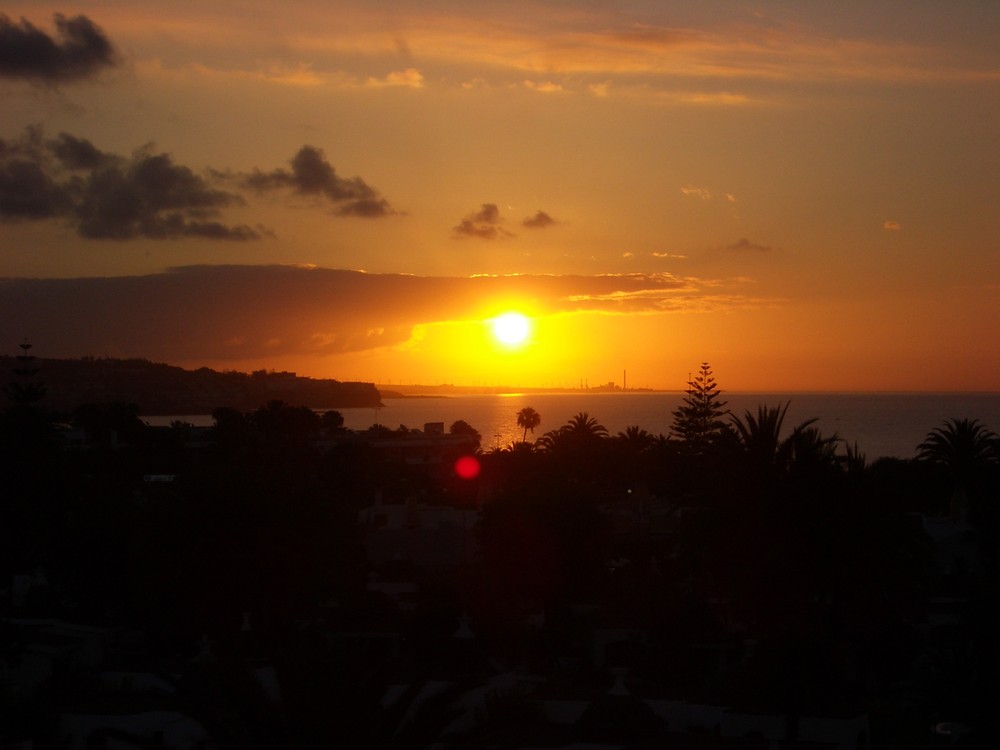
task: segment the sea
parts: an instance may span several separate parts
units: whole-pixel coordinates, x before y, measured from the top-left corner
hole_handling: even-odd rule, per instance
[[[517,413],[524,407],[533,407],[541,417],[540,425],[526,437],[530,440],[560,427],[580,412],[594,418],[613,435],[635,425],[653,434],[669,435],[674,412],[682,403],[684,392],[570,392],[548,393],[533,392],[520,394],[429,396],[384,399],[382,408],[339,408],[348,429],[363,430],[377,423],[394,430],[400,426],[421,429],[428,423],[444,423],[446,431],[455,421],[464,420],[481,434],[483,449],[502,448],[522,439],[523,430],[517,426]],[[723,392],[720,398],[732,414],[742,417],[747,411],[755,415],[759,406],[788,406],[784,424],[784,435],[804,420],[816,419],[815,425],[826,437],[835,435],[864,454],[870,462],[881,457],[912,458],[925,435],[949,419],[971,418],[1000,434],[1000,393],[775,393]],[[212,425],[210,415],[188,415],[184,416],[144,418],[150,425],[167,424],[176,418],[197,425]]]

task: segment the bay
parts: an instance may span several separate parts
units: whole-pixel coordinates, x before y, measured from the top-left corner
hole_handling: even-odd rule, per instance
[[[457,420],[464,420],[481,433],[483,449],[505,447],[523,438],[516,422],[518,410],[532,406],[543,419],[529,440],[564,425],[574,416],[583,411],[606,427],[612,436],[635,424],[653,434],[669,434],[674,412],[682,402],[684,392],[552,393],[531,392],[522,394],[437,396],[412,398],[385,398],[383,408],[339,408],[348,429],[363,430],[376,423],[394,429],[402,425],[411,429],[422,429],[426,423],[443,422],[446,430]],[[927,433],[952,418],[975,418],[994,431],[1000,431],[1000,393],[786,393],[724,392],[721,397],[731,412],[742,417],[748,411],[755,413],[759,405],[776,406],[790,403],[785,421],[785,434],[802,421],[817,418],[816,427],[826,436],[835,434],[864,453],[870,461],[882,457],[912,458]],[[175,418],[198,425],[212,425],[210,415],[183,415],[170,417],[146,417],[147,424],[168,424]]]
[[[462,419],[481,432],[483,449],[503,447],[522,438],[523,431],[516,425],[517,411],[530,405],[543,419],[533,436],[558,428],[583,411],[606,427],[612,436],[635,424],[653,434],[669,434],[674,412],[682,402],[684,392],[632,392],[628,393],[540,393],[392,399],[385,399],[382,409],[341,409],[347,428],[364,429],[377,422],[394,429],[400,425],[420,429],[428,422],[443,422],[447,430],[454,421]],[[802,393],[792,394],[724,392],[721,397],[731,412],[742,417],[747,410],[755,414],[759,405],[777,406],[789,402],[785,423],[786,433],[805,419],[817,418],[816,427],[825,435],[836,435],[858,448],[871,460],[881,457],[911,458],[928,432],[950,418],[974,418],[995,431],[1000,431],[1000,393],[959,394],[892,394]]]

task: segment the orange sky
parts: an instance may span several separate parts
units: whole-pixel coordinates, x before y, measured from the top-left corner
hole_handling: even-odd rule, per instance
[[[293,370],[306,375],[379,381],[534,386],[619,382],[627,369],[630,385],[678,389],[701,361],[710,361],[724,388],[754,390],[1000,390],[1000,138],[1000,15],[994,2],[512,2],[172,2],[110,0],[59,6],[44,2],[7,3],[0,35],[0,292],[0,336],[12,354],[26,336],[39,356],[136,356],[192,367]],[[498,348],[484,321],[511,308],[534,316],[533,337],[521,348]]]

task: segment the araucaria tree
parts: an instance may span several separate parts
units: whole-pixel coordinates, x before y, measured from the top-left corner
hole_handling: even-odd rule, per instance
[[[726,423],[721,420],[729,412],[725,408],[727,402],[720,400],[721,392],[718,388],[709,363],[702,363],[700,370],[694,378],[687,383],[688,387],[682,405],[673,414],[672,434],[684,441],[686,447],[695,452],[702,452],[726,427]]]

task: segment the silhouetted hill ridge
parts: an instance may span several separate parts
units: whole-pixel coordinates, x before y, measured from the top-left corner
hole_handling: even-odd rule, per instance
[[[29,366],[38,373],[32,378],[48,387],[43,406],[57,412],[71,412],[85,403],[123,402],[136,404],[143,415],[204,414],[222,405],[249,412],[272,400],[281,400],[293,405],[321,409],[353,407],[372,407],[381,405],[380,394],[373,383],[349,382],[301,377],[291,372],[270,372],[261,370],[250,373],[231,371],[218,372],[207,367],[193,370],[141,359],[89,358],[78,359],[33,359]],[[0,356],[0,381],[5,384],[20,379],[13,371],[26,366],[14,356]]]

